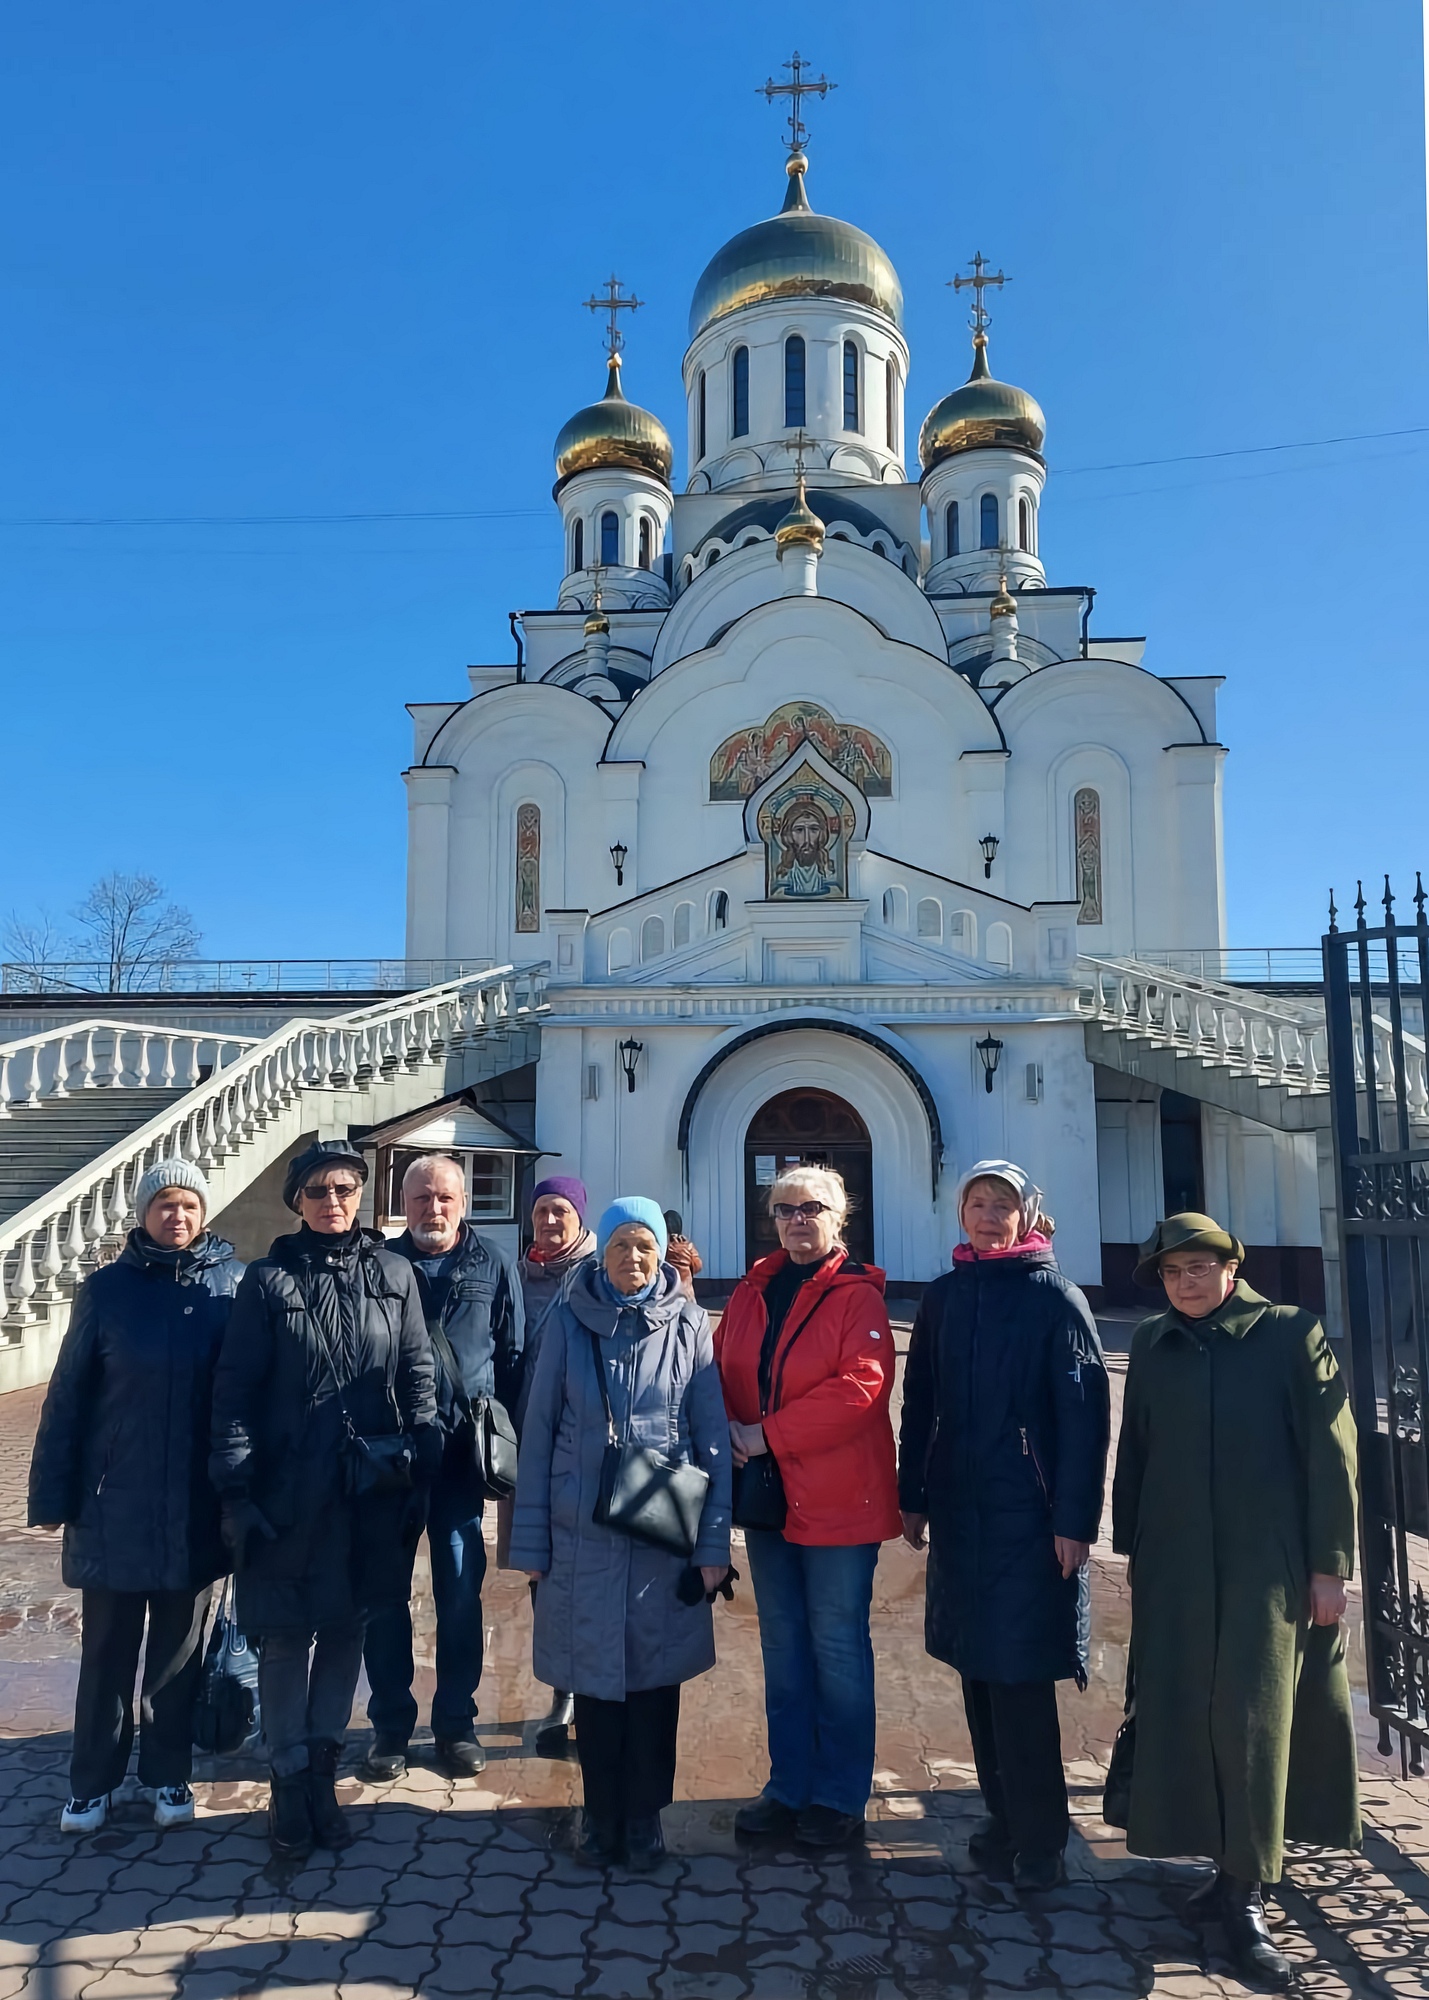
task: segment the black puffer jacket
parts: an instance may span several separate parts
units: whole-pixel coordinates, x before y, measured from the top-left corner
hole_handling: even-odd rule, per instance
[[[368,1231],[330,1240],[306,1229],[276,1239],[267,1258],[252,1263],[240,1287],[218,1365],[214,1388],[212,1480],[226,1501],[252,1500],[277,1534],[273,1541],[253,1533],[237,1575],[237,1613],[245,1632],[308,1631],[406,1597],[408,1569],[402,1545],[420,1532],[420,1512],[404,1494],[347,1499],[342,1482],[344,1423],[333,1374],[320,1347],[320,1330],[346,1383],[345,1404],[355,1431],[365,1437],[429,1430],[439,1456],[431,1355],[413,1268]]]
[[[1010,1683],[1085,1677],[1088,1633],[1087,1572],[1062,1578],[1052,1538],[1095,1541],[1100,1516],[1109,1430],[1107,1379],[1094,1320],[1083,1294],[1061,1275],[1050,1250],[1017,1256],[961,1261],[928,1288],[916,1317],[904,1379],[899,1486],[902,1509],[930,1517],[925,1639],[929,1651],[970,1678]]]
[[[167,1250],[135,1229],[118,1259],[84,1280],[50,1381],[31,1462],[28,1515],[31,1526],[64,1522],[63,1579],[69,1587],[139,1592],[199,1590],[229,1567],[219,1535],[218,1503],[207,1476],[213,1370],[243,1268],[229,1243],[209,1233],[184,1251]]]

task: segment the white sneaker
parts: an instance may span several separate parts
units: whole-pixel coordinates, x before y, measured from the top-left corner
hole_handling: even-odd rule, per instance
[[[186,1783],[175,1786],[157,1788],[154,1794],[154,1820],[157,1827],[164,1828],[192,1822],[195,1816],[195,1800],[190,1788]]]
[[[110,1807],[110,1796],[106,1794],[94,1798],[84,1799],[70,1798],[62,1811],[60,1823],[61,1830],[66,1832],[85,1833],[96,1831],[106,1822]]]

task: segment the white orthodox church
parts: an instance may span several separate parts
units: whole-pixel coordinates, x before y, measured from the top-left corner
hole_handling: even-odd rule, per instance
[[[908,1286],[945,1270],[958,1229],[949,1198],[959,1170],[989,1153],[1023,1161],[1046,1191],[1064,1269],[1087,1287],[1125,1285],[1132,1245],[1166,1208],[1200,1196],[1257,1243],[1317,1244],[1315,1141],[1202,1108],[1088,1059],[1078,965],[1225,942],[1218,674],[1162,677],[1143,664],[1143,642],[1091,633],[1092,590],[1048,581],[1043,412],[1032,396],[991,373],[983,290],[1000,281],[975,260],[972,371],[923,420],[912,477],[904,455],[908,351],[896,269],[869,234],[812,209],[797,123],[782,208],[719,248],[694,287],[685,364],[687,477],[676,494],[672,439],[624,390],[613,280],[607,390],[568,421],[554,447],[565,568],[549,608],[519,613],[520,663],[472,667],[466,700],[417,703],[409,793],[409,958],[550,964],[550,1007],[534,1077],[534,1138],[545,1171],[579,1172],[596,1203],[636,1190],[682,1210],[711,1280],[734,1280],[771,1241],[759,1196],[783,1160],[811,1156],[841,1167],[859,1204],[851,1247]]]

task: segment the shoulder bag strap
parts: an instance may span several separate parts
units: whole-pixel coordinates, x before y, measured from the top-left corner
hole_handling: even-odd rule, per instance
[[[349,1433],[353,1433],[353,1427],[345,1396],[346,1385],[337,1368],[336,1363],[317,1315],[313,1311],[301,1278],[294,1274],[294,1280],[303,1307],[304,1315],[317,1346],[320,1357],[332,1380],[344,1424]]]
[[[444,1327],[439,1323],[427,1326],[429,1337],[443,1370],[450,1382],[459,1407],[466,1419],[474,1421],[473,1406],[465,1389],[459,1363]]]
[[[761,1417],[776,1411],[780,1407],[784,1374],[790,1352],[797,1341],[830,1295],[830,1287],[817,1301],[806,1317],[797,1327],[778,1358],[777,1374],[772,1376],[769,1405],[761,1411]]]
[[[618,1443],[611,1401],[599,1336],[592,1330],[589,1335],[599,1390],[607,1424],[608,1442],[613,1445]]]

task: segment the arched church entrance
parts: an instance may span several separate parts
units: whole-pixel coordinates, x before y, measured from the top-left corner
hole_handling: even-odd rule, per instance
[[[747,1129],[744,1151],[746,1245],[749,1263],[779,1247],[777,1233],[767,1208],[768,1187],[788,1166],[814,1164],[831,1168],[841,1174],[852,1200],[845,1236],[852,1258],[865,1263],[874,1262],[873,1164],[871,1139],[862,1118],[847,1101],[827,1090],[809,1087],[788,1089],[769,1099],[755,1114]]]

